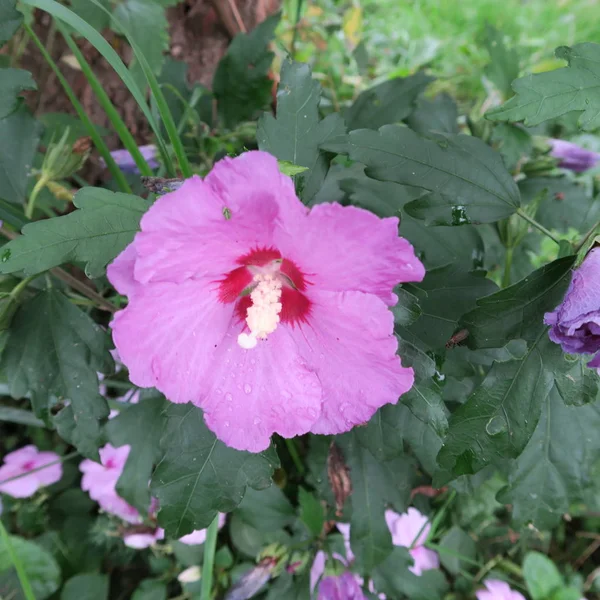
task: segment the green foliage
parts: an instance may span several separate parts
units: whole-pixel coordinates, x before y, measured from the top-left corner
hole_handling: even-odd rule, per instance
[[[20,69],[7,68],[5,69],[0,69],[0,78],[2,82],[0,89],[0,119],[4,118],[13,112],[17,107],[19,103],[18,97],[19,93],[25,90],[36,90],[37,86],[30,73]]]
[[[600,127],[600,95],[598,91],[600,84],[600,71],[598,65],[600,58],[600,44],[582,43],[571,48],[565,46],[557,48],[555,57],[568,61],[568,66],[558,70],[526,76],[513,82],[514,97],[502,106],[487,112],[487,119],[516,122],[522,121],[529,126],[534,126],[550,119],[554,119],[574,111],[580,113],[578,124],[583,130],[592,131]]]
[[[66,581],[60,595],[60,600],[107,600],[109,592],[109,575],[95,574],[85,574],[77,575]]]
[[[455,102],[448,94],[440,94],[432,99],[421,97],[417,99],[416,105],[412,112],[406,119],[407,125],[416,132],[422,135],[426,135],[430,131],[436,131],[441,133],[458,134],[458,127],[457,123],[458,115],[458,110]]]
[[[515,49],[510,49],[505,45],[503,33],[488,23],[485,28],[485,34],[483,38],[483,42],[490,56],[491,62],[484,70],[485,74],[493,83],[502,95],[503,99],[511,96],[511,84],[519,75],[519,58]]]
[[[20,26],[23,20],[22,14],[15,9],[16,0],[5,0],[0,7],[0,48],[14,35]]]

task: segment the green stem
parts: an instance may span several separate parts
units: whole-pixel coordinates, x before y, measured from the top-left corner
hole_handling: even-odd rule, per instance
[[[511,270],[513,258],[514,250],[512,247],[506,249],[505,263],[504,268],[504,272],[502,282],[502,287],[505,288],[510,286],[511,274]]]
[[[0,536],[7,548],[10,559],[17,572],[17,575],[24,593],[26,600],[36,600],[26,572],[19,556],[15,552],[8,534],[1,520],[0,521]]]
[[[32,191],[27,204],[25,211],[25,215],[27,219],[32,219],[36,201],[37,197],[41,191],[46,185],[48,181],[46,177],[42,175],[35,185]]]
[[[62,463],[75,457],[79,456],[79,452],[75,451],[62,457],[58,460],[48,463],[34,469],[28,471],[0,481],[0,486],[5,484],[19,479],[25,477],[54,465]]]
[[[560,245],[560,240],[556,236],[537,221],[520,208],[515,212],[521,217],[530,223],[532,226],[536,228],[545,235],[551,239],[556,243]]]
[[[218,515],[216,515],[212,523],[209,525],[204,546],[204,555],[201,582],[201,600],[210,600],[212,587],[213,571],[217,537],[218,533]]]
[[[37,274],[32,276],[27,277],[20,281],[13,289],[10,293],[10,296],[13,300],[18,298],[23,289],[33,280],[39,276]]]
[[[305,467],[301,459],[299,454],[294,440],[290,438],[285,438],[286,446],[291,457],[299,473],[302,475],[305,473]]]
[[[290,53],[292,60],[295,60],[295,53],[298,31],[304,0],[297,0],[297,7],[292,39],[291,44]]]
[[[133,390],[138,389],[138,386],[127,382],[117,381],[108,379],[104,379],[101,383],[107,387],[117,389],[129,390]]]

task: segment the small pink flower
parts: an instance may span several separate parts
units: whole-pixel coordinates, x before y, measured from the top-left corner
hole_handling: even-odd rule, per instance
[[[499,580],[488,579],[483,582],[487,589],[477,591],[476,594],[477,600],[525,600],[524,596],[520,593],[511,589],[507,583]]]
[[[59,455],[53,452],[41,452],[33,445],[29,445],[7,454],[4,458],[4,463],[0,469],[0,482],[7,480],[20,475],[24,476],[5,483],[0,483],[0,492],[16,498],[23,498],[32,496],[41,488],[55,483],[62,478],[62,466]],[[30,472],[44,466],[49,465],[37,472]]]
[[[339,576],[328,576],[321,581],[318,592],[318,600],[364,600],[365,597],[360,586],[360,582],[356,576],[349,572],[346,572]]]
[[[164,539],[164,530],[161,528],[156,528],[153,532],[135,533],[126,533],[123,537],[124,544],[130,548],[139,549],[144,549],[150,547],[159,540]]]
[[[386,511],[385,516],[388,527],[392,536],[393,545],[411,548],[409,551],[414,561],[414,565],[410,567],[410,571],[419,576],[423,571],[431,569],[439,568],[439,558],[437,553],[424,547],[424,545],[430,530],[427,517],[423,515],[416,509],[411,506],[406,513],[400,514],[390,510]]]
[[[276,158],[263,152],[248,152],[238,157],[221,159],[206,178],[191,177],[178,190],[160,197],[142,218],[141,231],[108,269],[108,278],[120,293],[128,296],[129,306],[116,314],[112,324],[114,343],[136,386],[159,388],[173,403],[191,402],[203,409],[207,425],[224,442],[233,448],[258,452],[267,448],[274,431],[287,438],[306,433],[337,434],[368,421],[379,407],[396,401],[413,385],[413,370],[401,366],[393,330],[393,314],[387,309],[398,301],[392,290],[397,283],[422,280],[425,270],[408,241],[398,237],[398,218],[381,219],[366,210],[337,204],[321,204],[309,210],[297,198],[291,178],[280,174]]]
[[[203,529],[199,530],[195,530],[179,539],[178,541],[185,544],[190,545],[200,545],[204,543],[206,538],[207,529]],[[220,530],[224,525],[226,521],[226,514],[222,513],[218,513],[218,529]]]
[[[88,459],[82,461],[79,468],[83,473],[81,484],[82,489],[88,492],[91,498],[96,501],[105,512],[115,515],[130,523],[142,523],[142,518],[137,509],[130,505],[117,494],[116,487],[117,482],[124,468],[130,449],[128,445],[117,448],[107,444],[99,450],[101,465]]]

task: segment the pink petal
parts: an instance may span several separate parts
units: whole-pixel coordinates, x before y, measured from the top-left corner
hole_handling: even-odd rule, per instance
[[[147,285],[132,298],[127,308],[117,313],[112,323],[113,339],[123,361],[128,366],[131,381],[142,387],[155,387],[165,394],[170,401],[183,403],[190,401],[197,402],[199,397],[206,393],[209,367],[230,323],[233,312],[233,305],[224,305],[218,302],[216,291],[211,290],[203,283],[190,280],[180,284],[158,283]]]
[[[414,565],[409,568],[410,571],[419,576],[426,570],[435,569],[439,568],[439,558],[436,552],[422,546],[411,549],[410,553],[414,561]]]
[[[137,253],[134,241],[121,252],[107,268],[107,276],[110,282],[121,295],[132,296],[139,284],[134,278],[134,271],[135,261],[137,257]]]
[[[34,459],[38,455],[38,450],[36,446],[32,445],[28,445],[7,454],[3,459],[5,464],[21,464]]]
[[[347,523],[337,523],[336,526],[342,535],[344,540],[347,561],[352,562],[354,558],[350,543],[350,532],[351,526]]]
[[[324,574],[326,561],[326,554],[322,551],[318,551],[314,559],[310,572],[310,588],[311,592],[314,591],[319,580],[322,576]]]
[[[487,589],[485,590],[479,590],[475,593],[478,600],[525,600],[522,594],[516,591],[511,589],[507,583],[500,580],[488,579],[483,582]]]
[[[200,530],[196,530],[178,539],[178,541],[187,545],[200,545],[204,543],[206,538],[207,529],[202,529]],[[226,521],[226,513],[218,513],[218,529],[220,530],[224,525]]]
[[[144,549],[153,545],[156,541],[164,539],[164,529],[159,528],[153,533],[141,533],[125,535],[123,539],[126,546],[136,549]]]
[[[48,466],[41,470],[36,472],[35,475],[41,486],[47,486],[56,483],[61,479],[63,471],[61,463],[55,461],[60,461],[60,456],[53,452],[40,452],[34,460],[35,468],[37,468],[56,462],[56,464]]]
[[[0,484],[0,492],[16,498],[24,498],[32,496],[39,488],[38,482],[34,474],[21,477],[12,481]],[[6,464],[0,468],[0,482],[22,474],[24,471],[16,465],[12,464]]]
[[[285,223],[285,229],[277,232],[275,244],[286,258],[291,259],[304,271],[308,279],[318,290],[337,291],[361,291],[377,295],[387,305],[394,305],[397,300],[391,289],[400,282],[421,281],[425,273],[423,265],[415,256],[413,247],[408,241],[398,236],[398,218],[381,219],[367,210],[331,203],[313,207],[308,217]]]
[[[397,341],[393,334],[393,316],[382,301],[374,295],[357,292],[336,293],[311,291],[309,295],[312,305],[308,323],[297,328],[293,336],[307,364],[317,371],[323,390],[323,399],[321,416],[310,430],[314,433],[333,434],[349,431],[353,426],[367,422],[378,408],[388,403],[396,403],[399,396],[411,388],[414,378],[412,369],[402,367],[397,351]]]
[[[392,536],[393,544],[406,547],[424,545],[430,530],[427,517],[419,512],[415,507],[409,507],[406,513],[400,514],[394,512],[390,510],[386,511],[386,519]]]
[[[210,372],[210,381],[205,382],[209,395],[198,403],[205,412],[205,420],[209,428],[226,444],[239,450],[258,452],[267,448],[272,434],[277,433],[287,438],[306,433],[318,418],[321,406],[321,387],[318,376],[309,369],[299,355],[297,347],[288,328],[279,326],[266,340],[261,340],[256,347],[250,350],[242,349],[237,342],[240,326],[233,326],[221,346],[214,351],[214,359]]]

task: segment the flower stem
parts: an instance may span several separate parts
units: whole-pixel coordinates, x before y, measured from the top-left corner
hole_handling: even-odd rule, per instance
[[[289,453],[300,475],[303,475],[305,472],[305,467],[301,459],[299,454],[295,443],[293,439],[289,438],[285,438],[285,442]]]
[[[31,221],[35,207],[35,203],[38,195],[41,191],[47,184],[47,179],[42,175],[36,183],[32,191],[27,204],[25,211],[25,216]]]
[[[560,240],[546,228],[520,208],[515,212],[521,217],[530,223],[532,226],[536,228],[545,235],[554,241],[555,243],[560,244]]]
[[[502,282],[502,287],[505,288],[510,286],[511,273],[511,269],[513,258],[514,249],[511,246],[506,249],[505,263],[504,268],[504,272]]]
[[[210,600],[211,596],[214,562],[218,529],[218,515],[216,515],[212,523],[209,525],[204,546],[204,555],[201,582],[201,600]]]
[[[26,600],[35,600],[35,596],[23,564],[19,556],[15,552],[8,534],[1,520],[0,521],[0,536],[6,547],[10,558],[10,560],[15,568],[19,580]]]

